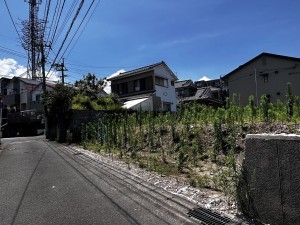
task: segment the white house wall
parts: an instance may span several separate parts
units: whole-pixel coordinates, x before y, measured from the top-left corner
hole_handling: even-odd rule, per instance
[[[6,87],[7,91],[8,96],[10,94],[14,94],[14,91],[13,82],[9,82]]]
[[[155,76],[157,76],[168,79],[168,87],[158,86],[160,85],[155,85],[156,95],[156,96],[161,98],[162,103],[165,102],[171,103],[171,111],[176,111],[177,105],[178,105],[178,101],[175,90],[175,86],[173,85],[172,87],[171,82],[172,81],[176,82],[175,81],[173,77],[172,77],[170,73],[165,67],[161,65],[161,66],[155,68],[154,73]]]
[[[25,90],[24,90],[20,92],[20,104],[26,103],[27,104],[29,103],[31,96],[29,91]]]
[[[32,92],[32,101],[36,101],[37,100],[36,97],[38,95],[42,95],[43,93],[43,91],[41,87],[36,89]]]
[[[32,94],[31,100],[33,101],[37,101],[36,96],[38,95],[42,95],[43,93],[42,85],[40,85],[33,90],[31,96]],[[52,91],[53,89],[52,87],[46,86],[46,91]]]
[[[131,108],[132,109],[137,111],[141,110],[146,111],[152,111],[153,109],[153,102],[152,97],[149,97],[148,99],[144,101],[139,104],[138,104]]]

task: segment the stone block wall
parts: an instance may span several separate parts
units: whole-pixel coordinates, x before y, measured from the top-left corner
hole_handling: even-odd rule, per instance
[[[296,135],[287,135],[283,134],[277,135],[272,135],[263,134],[259,135],[247,135],[246,140],[246,147],[245,154],[244,169],[246,176],[248,189],[246,198],[252,200],[247,203],[251,204],[251,215],[264,223],[275,225],[279,224],[290,225],[300,224],[300,136]]]

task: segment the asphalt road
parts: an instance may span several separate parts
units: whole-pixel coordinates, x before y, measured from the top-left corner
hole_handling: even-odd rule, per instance
[[[100,163],[75,151],[74,149],[46,140],[42,137],[29,137],[27,138],[18,138],[2,139],[0,154],[0,224],[35,224],[120,224],[194,224],[198,222],[187,216],[187,212],[193,205],[157,188],[104,163]]]

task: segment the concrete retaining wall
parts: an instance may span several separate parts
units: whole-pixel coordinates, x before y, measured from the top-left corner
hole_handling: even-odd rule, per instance
[[[263,135],[247,135],[246,140],[246,147],[244,169],[247,178],[248,192],[246,197],[252,200],[248,202],[251,204],[252,215],[264,223],[290,225],[300,224],[300,136],[296,135],[286,135],[282,134],[278,135]]]

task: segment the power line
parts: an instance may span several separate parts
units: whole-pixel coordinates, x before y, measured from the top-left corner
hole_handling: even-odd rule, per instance
[[[62,24],[58,32],[58,34],[55,39],[54,41],[54,36],[52,40],[53,44],[56,43],[57,39],[58,41],[58,38],[61,34],[66,25],[70,18],[74,10],[76,5],[77,5],[78,1],[78,0],[75,1],[74,0],[63,22],[62,23]],[[58,24],[57,25],[58,27]]]
[[[95,12],[95,11],[100,3],[102,1],[100,0],[99,0],[97,4],[92,13],[87,21],[87,22],[81,32],[76,40],[73,45],[66,57],[68,57],[74,48],[76,44],[80,38],[82,34],[90,20],[92,16]]]
[[[63,53],[61,58],[63,57],[70,46],[76,35],[82,25],[85,20],[85,19],[87,16],[95,1],[96,0],[93,0],[90,5],[82,20],[74,34],[65,50]],[[85,26],[86,26],[89,21],[90,20],[88,20]],[[99,1],[97,5],[98,5],[100,1]],[[95,11],[94,9],[93,13]]]
[[[53,34],[52,43],[50,44],[54,44],[55,43],[54,39],[56,35],[57,30],[60,20],[62,14],[65,4],[65,0],[63,2],[63,4],[58,17],[56,18],[58,18],[56,24],[55,29]]]
[[[143,66],[101,66],[85,65],[72,63],[68,62],[68,64],[75,66],[84,67],[94,68],[103,69],[114,69],[129,68],[138,68]]]
[[[22,45],[22,43],[23,43],[20,35],[18,31],[14,21],[11,13],[7,3],[6,0],[4,0],[7,10],[9,14],[11,20],[15,29],[15,31],[16,31]]]
[[[45,4],[44,19],[45,27],[44,25],[43,38],[44,40],[46,28],[46,24],[48,23],[49,12],[50,10],[51,0],[47,0],[48,4],[47,3]]]
[[[56,60],[58,57],[58,56],[60,53],[67,39],[74,24],[84,3],[84,0],[81,0],[81,2],[74,17],[73,18],[73,19],[69,28],[61,45],[58,51],[58,53],[57,53],[53,62],[53,64],[55,64]],[[51,65],[50,70],[49,69],[48,74],[50,71],[53,66],[53,65]]]
[[[49,41],[50,35],[53,25],[53,21],[54,23],[56,13],[57,13],[58,2],[57,0],[56,5],[54,10],[54,14],[52,18],[51,24],[49,30],[49,35],[46,42],[47,44]],[[50,41],[52,44],[53,39],[52,37],[52,40]]]
[[[23,53],[7,48],[2,46],[0,46],[0,51],[6,53],[16,56],[23,58],[27,58],[27,55]]]

